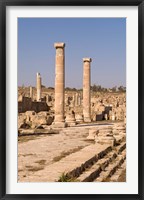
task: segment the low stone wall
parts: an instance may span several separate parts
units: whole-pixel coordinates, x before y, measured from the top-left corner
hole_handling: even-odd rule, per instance
[[[32,101],[31,98],[27,97],[23,97],[21,102],[20,100],[18,103],[18,113],[23,113],[29,110],[30,111],[35,111],[36,113],[42,111],[49,111],[50,108],[49,107],[45,101],[40,102]]]

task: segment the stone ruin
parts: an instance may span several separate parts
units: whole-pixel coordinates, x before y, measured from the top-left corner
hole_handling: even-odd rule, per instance
[[[121,123],[115,124],[112,126],[99,127],[95,128],[89,130],[89,134],[87,138],[89,140],[93,140],[97,143],[104,144],[104,143],[109,144],[112,146],[115,146],[117,140],[117,143],[120,139],[122,142],[125,138],[126,132],[126,124],[122,122]]]
[[[55,43],[56,53],[55,83],[55,92],[50,93],[46,92],[43,92],[42,85],[42,79],[40,73],[37,73],[36,84],[37,82],[36,89],[30,86],[29,92],[24,92],[21,94],[19,94],[18,103],[19,120],[22,122],[23,120],[26,124],[25,116],[28,111],[35,113],[35,117],[39,115],[39,112],[48,113],[51,117],[53,119],[52,123],[52,128],[62,128],[68,126],[73,126],[79,123],[88,123],[97,121],[108,120],[113,120],[111,121],[120,120],[126,120],[126,99],[125,94],[115,94],[113,95],[109,93],[91,93],[90,88],[90,82],[91,84],[90,75],[90,64],[92,60],[91,58],[83,58],[83,92],[65,92],[65,43]],[[51,125],[51,124],[45,122],[45,123],[39,125]],[[45,113],[44,116],[45,119]]]
[[[55,155],[55,151],[58,152],[62,151],[61,149],[69,151],[65,153],[65,156],[53,158],[55,160],[62,159],[62,162],[55,162],[50,160],[46,169],[40,168],[40,170],[47,170],[41,172],[46,175],[43,177],[40,172],[35,172],[35,176],[29,172],[28,180],[23,171],[27,169],[27,164],[21,171],[20,180],[30,181],[61,181],[58,178],[62,172],[66,172],[66,177],[73,178],[78,181],[107,181],[107,177],[111,179],[111,181],[116,181],[120,174],[118,174],[113,177],[112,176],[122,165],[125,170],[126,166],[125,162],[126,156],[125,147],[126,149],[126,98],[125,93],[97,92],[90,92],[90,86],[91,82],[90,77],[92,58],[83,58],[83,91],[65,91],[65,43],[55,43],[56,54],[55,61],[55,90],[49,90],[45,88],[42,88],[42,79],[40,73],[37,73],[37,83],[36,88],[32,87],[19,89],[18,108],[18,132],[19,136],[39,134],[49,134],[60,133],[61,137],[55,136],[55,145],[53,150],[53,145],[48,138],[40,145],[43,145],[43,149],[49,144],[48,148],[51,153],[50,156],[46,149],[43,156],[49,155],[50,159]],[[35,166],[37,162],[35,159],[44,152],[40,152],[35,156],[37,157],[31,156]],[[20,157],[19,164],[24,163],[24,157]],[[67,143],[61,144],[63,138],[69,142],[67,147]],[[71,150],[70,147],[74,147],[72,155],[70,154]],[[29,155],[33,154],[27,149]],[[35,148],[33,153],[37,152]],[[76,157],[78,160],[76,163]],[[116,163],[114,166],[114,160]],[[26,160],[25,163],[29,161]]]

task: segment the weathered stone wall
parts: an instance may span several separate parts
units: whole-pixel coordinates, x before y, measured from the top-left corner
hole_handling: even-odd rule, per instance
[[[44,111],[49,111],[49,107],[45,101],[39,102],[32,101],[31,98],[27,97],[22,97],[22,101],[19,101],[18,104],[18,113],[22,113],[28,111],[33,111],[37,112]]]

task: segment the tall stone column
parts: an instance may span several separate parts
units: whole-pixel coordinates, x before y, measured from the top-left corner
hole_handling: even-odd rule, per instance
[[[72,101],[72,107],[75,107],[75,94],[73,94]]]
[[[81,106],[81,94],[78,94],[78,106]]]
[[[91,81],[90,70],[90,64],[92,60],[90,59],[92,58],[83,58],[83,108],[84,122],[91,122],[91,111],[90,98],[91,100],[90,93],[90,85]]]
[[[41,101],[41,78],[40,73],[37,73],[37,101]]]
[[[34,87],[30,86],[30,97],[32,101],[33,99],[33,88]]]
[[[64,108],[65,100],[64,96],[65,82],[65,53],[64,49],[65,45],[64,43],[55,43],[54,46],[56,49],[56,55],[55,62],[56,60],[55,67],[55,117],[53,125],[56,127],[65,127],[64,112]]]
[[[76,93],[75,96],[75,106],[78,106],[78,93]]]

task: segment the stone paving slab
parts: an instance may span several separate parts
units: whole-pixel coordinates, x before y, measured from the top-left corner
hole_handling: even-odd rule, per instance
[[[97,124],[86,124],[84,125],[80,125],[63,129],[60,130],[59,134],[48,135],[30,136],[25,136],[19,137],[20,141],[18,143],[18,182],[44,182],[55,181],[55,178],[58,178],[59,174],[72,170],[81,165],[84,161],[84,159],[87,160],[86,164],[88,165],[95,159],[95,155],[99,153],[99,157],[101,152],[108,144],[103,145],[97,144],[95,146],[93,142],[86,140],[87,135],[88,137],[89,130],[94,128],[96,126],[100,126]],[[108,126],[108,124],[101,124],[100,127]],[[76,172],[79,173],[79,170]],[[83,168],[83,166],[80,167]]]
[[[58,181],[59,177],[64,173],[70,172],[79,167],[80,167],[86,163],[91,158],[95,156],[96,156],[103,151],[108,151],[106,150],[110,147],[109,145],[105,145],[95,144],[96,145],[91,145],[86,147],[80,151],[75,153],[73,153],[66,157],[62,159],[58,162],[56,162],[48,166],[47,166],[42,170],[35,172],[35,178],[32,180],[34,181],[39,182],[48,181],[46,182],[51,182]],[[30,175],[28,179],[26,177],[24,181],[29,181],[30,179]]]

